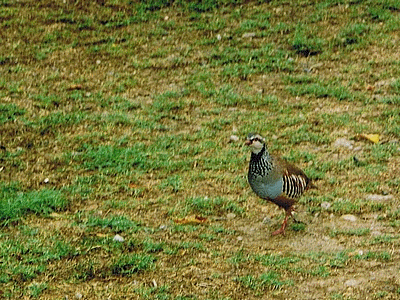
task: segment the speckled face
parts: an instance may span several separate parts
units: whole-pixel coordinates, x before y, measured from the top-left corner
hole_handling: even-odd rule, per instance
[[[262,150],[265,140],[263,137],[258,134],[254,134],[250,133],[247,137],[245,144],[248,145],[253,153],[257,154]]]

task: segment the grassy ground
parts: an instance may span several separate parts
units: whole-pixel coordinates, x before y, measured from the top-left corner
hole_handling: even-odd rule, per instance
[[[14,299],[261,299],[398,299],[400,295],[400,203],[399,199],[400,131],[400,3],[395,0],[365,1],[328,0],[324,1],[191,1],[58,1],[0,0],[0,135],[0,297]],[[300,201],[298,212],[306,222],[301,225],[290,223],[286,236],[271,237],[270,233],[279,227],[284,212],[259,199],[251,192],[246,179],[249,152],[242,144],[248,132],[258,132],[266,136],[270,148],[301,167],[316,183],[318,190],[311,190]],[[377,145],[357,136],[372,133],[381,135]],[[338,138],[346,138],[352,145],[335,147]],[[241,141],[230,141],[230,135],[238,135]],[[118,233],[123,242],[114,239]]]

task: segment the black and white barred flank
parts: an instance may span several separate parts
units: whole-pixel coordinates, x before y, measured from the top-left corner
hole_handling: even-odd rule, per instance
[[[308,182],[307,178],[301,175],[290,174],[286,173],[283,177],[283,191],[288,197],[292,198],[296,198],[300,196],[306,190]]]

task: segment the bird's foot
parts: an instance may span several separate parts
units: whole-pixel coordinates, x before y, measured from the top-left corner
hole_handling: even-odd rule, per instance
[[[278,235],[280,234],[285,235],[285,229],[283,228],[281,228],[277,230],[272,233],[273,236]]]
[[[273,236],[280,234],[285,235],[285,229],[287,225],[288,219],[291,214],[292,211],[287,209],[285,218],[282,224],[280,229],[277,230],[272,233]]]
[[[287,219],[286,217],[280,229],[277,230],[272,233],[273,236],[278,235],[280,234],[285,235],[285,229],[287,225]]]

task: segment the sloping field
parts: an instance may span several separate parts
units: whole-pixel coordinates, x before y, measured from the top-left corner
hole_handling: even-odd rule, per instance
[[[141,2],[124,0],[70,1],[34,1],[0,0],[0,298],[15,299],[400,299],[400,293],[400,3],[396,0],[364,1],[329,0],[323,1],[155,1]],[[251,191],[246,178],[250,153],[243,143],[248,132],[257,132],[265,136],[270,149],[303,169],[318,187],[301,197],[297,210],[302,223],[290,223],[285,236],[270,236],[279,227],[284,215],[277,207],[256,197]]]

